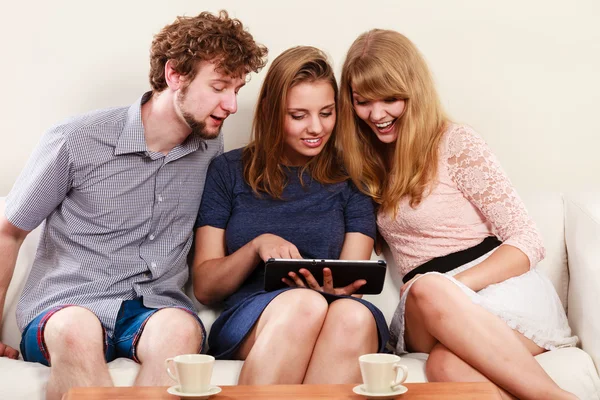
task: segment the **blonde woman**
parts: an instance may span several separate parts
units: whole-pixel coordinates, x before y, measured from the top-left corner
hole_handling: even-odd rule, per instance
[[[231,151],[215,159],[210,167],[197,221],[193,282],[196,298],[206,304],[224,300],[225,309],[212,326],[209,338],[210,352],[220,359],[245,359],[239,379],[239,384],[345,383],[361,381],[357,358],[361,354],[382,350],[388,338],[388,330],[382,313],[369,302],[350,296],[366,281],[357,281],[345,288],[336,288],[330,283],[321,288],[305,269],[306,282],[297,275],[290,276],[288,289],[264,292],[264,261],[270,258],[314,258],[369,259],[376,228],[373,201],[354,187],[343,171],[334,146],[336,115],[337,85],[333,72],[324,54],[314,47],[297,47],[285,51],[273,61],[261,89],[254,119],[252,142],[244,148]]]
[[[338,146],[343,149],[346,167],[354,182],[379,204],[377,221],[380,232],[389,245],[404,281],[399,304],[390,327],[390,344],[397,354],[409,351],[430,353],[425,370],[430,381],[491,381],[499,387],[504,398],[541,399],[567,399],[575,397],[560,389],[532,357],[545,351],[576,344],[577,338],[572,335],[562,306],[551,282],[534,268],[545,255],[540,235],[519,197],[488,146],[471,127],[454,123],[444,114],[426,63],[412,42],[398,32],[376,29],[360,35],[350,47],[343,67],[341,83]]]

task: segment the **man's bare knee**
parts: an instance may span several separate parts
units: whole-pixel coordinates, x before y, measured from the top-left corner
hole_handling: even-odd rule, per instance
[[[196,318],[187,312],[183,310],[175,308],[166,308],[158,311],[149,318],[144,328],[138,344],[138,356],[141,361],[143,357],[148,358],[152,352],[163,354],[163,353],[198,352],[204,339],[202,329]]]
[[[175,308],[166,308],[160,310],[150,317],[143,331],[148,329],[153,330],[162,335],[166,336],[169,340],[198,341],[202,341],[202,330],[196,318],[187,312],[183,310]]]
[[[59,357],[78,354],[103,355],[104,343],[104,334],[102,326],[98,318],[90,311],[84,308],[75,306],[71,306],[58,311],[50,317],[45,326],[44,331],[44,340],[50,354],[54,360]]]

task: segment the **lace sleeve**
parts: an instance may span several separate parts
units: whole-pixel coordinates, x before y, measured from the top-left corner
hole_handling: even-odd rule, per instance
[[[479,209],[484,216],[491,224],[497,236],[506,244],[512,245],[525,253],[529,259],[531,268],[544,258],[545,252],[541,236],[523,203],[497,159],[483,139],[469,127],[459,126],[448,133],[445,155],[448,165],[449,175],[466,198]]]

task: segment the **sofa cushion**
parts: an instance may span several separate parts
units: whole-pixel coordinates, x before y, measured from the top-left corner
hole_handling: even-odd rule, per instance
[[[550,376],[562,387],[574,393],[581,399],[599,400],[600,386],[594,367],[589,355],[577,348],[566,348],[542,354],[536,358]],[[44,398],[44,388],[49,377],[50,369],[40,364],[0,358],[0,371],[2,371],[2,398],[11,399],[39,399]],[[129,359],[119,358],[109,364],[109,371],[116,386],[132,386],[139,369],[139,365]],[[233,385],[237,383],[243,361],[223,361],[219,360],[215,364],[211,382],[216,385]],[[425,371],[425,362],[428,355],[421,353],[411,353],[403,356],[401,362],[409,368],[408,382],[426,382]]]
[[[600,400],[600,379],[595,368],[590,356],[585,352],[578,348],[572,347],[570,348],[563,348],[536,356],[536,359],[552,379],[562,388],[575,394],[579,399],[592,400]]]
[[[45,395],[45,386],[50,376],[50,368],[37,363],[25,362],[21,360],[13,360],[5,358],[0,358],[1,383],[0,398],[5,399],[18,400],[43,399]],[[116,386],[132,386],[139,370],[139,365],[130,359],[118,358],[108,364],[110,374]],[[236,385],[243,361],[216,361],[211,382],[216,385]]]
[[[109,363],[109,370],[115,386],[132,386],[138,373],[140,366],[135,362],[129,359],[123,358],[119,358]],[[217,360],[214,365],[211,383],[217,385],[233,385],[237,384],[240,372],[243,365],[243,361],[231,360]]]
[[[585,352],[578,348],[563,348],[551,352],[547,352],[537,356],[536,359],[552,379],[562,388],[573,393],[583,400],[600,400],[600,380],[590,356]],[[406,382],[411,383],[427,382],[425,371],[425,364],[428,355],[423,353],[412,353],[402,356],[401,363],[405,365],[409,368],[409,374]]]
[[[565,247],[563,197],[561,193],[557,192],[529,192],[525,191],[520,193],[523,201],[529,213],[534,220],[543,238],[546,251],[546,256],[538,265],[538,269],[546,275],[552,282],[565,309],[567,308],[567,298],[569,277],[568,272],[566,246]]]

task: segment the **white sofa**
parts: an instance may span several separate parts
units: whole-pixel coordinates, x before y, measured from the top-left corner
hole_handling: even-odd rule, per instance
[[[572,330],[580,337],[579,348],[568,348],[542,354],[536,358],[550,376],[562,387],[576,394],[582,399],[600,399],[600,380],[598,373],[600,360],[600,192],[564,196],[558,193],[536,193],[523,196],[529,210],[536,221],[544,237],[547,253],[546,259],[538,266],[552,280],[567,311]],[[43,399],[44,387],[49,375],[49,368],[38,364],[0,358],[0,399]],[[4,311],[2,339],[6,343],[18,349],[21,334],[16,326],[15,308],[34,257],[39,235],[39,229],[29,235],[22,247],[12,282],[9,288]],[[389,322],[396,306],[401,282],[390,254],[384,252],[383,256],[389,263],[388,274],[383,293],[378,296],[368,296],[371,301],[380,307]],[[108,364],[116,386],[132,385],[138,370],[138,364],[126,359],[118,359]],[[242,364],[242,361],[216,361],[213,383],[219,385],[236,384]],[[408,382],[426,382],[424,371],[425,354],[411,354],[404,357],[404,362],[409,368]],[[197,304],[200,316],[208,330],[219,312]],[[0,212],[4,212],[4,199],[0,199]]]

